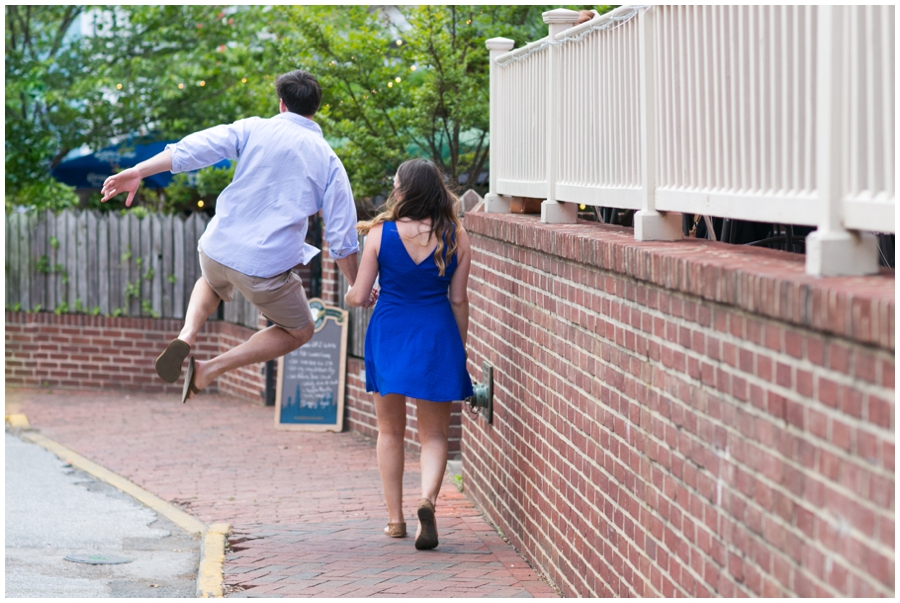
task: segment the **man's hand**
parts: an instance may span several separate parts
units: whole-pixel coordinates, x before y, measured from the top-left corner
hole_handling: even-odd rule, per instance
[[[364,306],[364,307],[369,308],[375,305],[377,301],[379,293],[378,289],[373,287],[372,291],[370,293],[369,298]]]
[[[101,190],[102,195],[101,202],[105,202],[120,193],[127,192],[128,194],[125,205],[129,208],[140,185],[142,178],[139,171],[133,167],[125,170],[106,179]]]

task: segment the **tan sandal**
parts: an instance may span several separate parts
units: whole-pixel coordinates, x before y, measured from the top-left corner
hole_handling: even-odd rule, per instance
[[[397,523],[388,523],[385,529],[385,534],[392,538],[404,538],[407,534],[407,527],[405,522],[399,522]]]
[[[415,548],[419,550],[424,550],[433,549],[438,546],[438,541],[435,518],[434,505],[430,500],[423,498],[421,501],[417,510],[417,514],[420,524],[420,531],[415,541]]]

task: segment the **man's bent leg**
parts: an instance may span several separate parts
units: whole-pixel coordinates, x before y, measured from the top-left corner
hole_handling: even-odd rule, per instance
[[[201,276],[196,283],[193,289],[186,314],[184,327],[177,338],[193,347],[197,335],[207,319],[217,308],[221,299],[205,278]]]
[[[296,330],[288,330],[274,325],[256,333],[247,341],[224,353],[208,361],[195,361],[194,383],[197,389],[203,389],[219,376],[229,371],[252,364],[269,361],[289,353],[305,344],[312,338],[315,326],[311,323],[306,326]]]

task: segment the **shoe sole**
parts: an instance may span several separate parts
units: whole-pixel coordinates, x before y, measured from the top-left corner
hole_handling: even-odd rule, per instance
[[[421,531],[415,542],[415,548],[419,550],[427,550],[436,548],[438,545],[438,540],[436,531],[435,516],[433,510],[425,506],[420,506],[417,511],[417,515],[421,526]]]
[[[157,374],[167,383],[175,383],[181,375],[183,363],[186,357],[190,354],[191,348],[187,343],[178,339],[173,339],[167,346],[163,353],[156,359],[155,366]]]

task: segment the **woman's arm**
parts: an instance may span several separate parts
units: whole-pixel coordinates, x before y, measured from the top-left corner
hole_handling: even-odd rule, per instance
[[[374,291],[373,287],[379,271],[378,258],[382,229],[382,225],[380,224],[371,229],[366,237],[361,260],[355,281],[345,296],[346,303],[353,307],[369,307],[373,304],[377,295]]]
[[[468,280],[471,262],[471,250],[468,236],[464,229],[460,231],[457,252],[458,264],[450,282],[449,297],[454,317],[458,327],[464,348],[467,343],[467,338],[469,318],[468,285]]]

